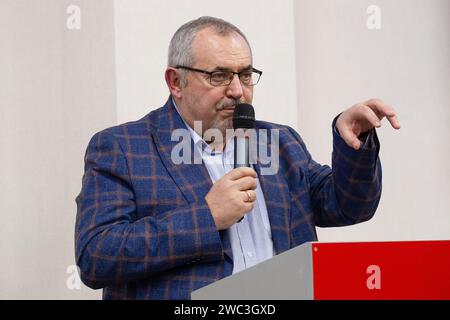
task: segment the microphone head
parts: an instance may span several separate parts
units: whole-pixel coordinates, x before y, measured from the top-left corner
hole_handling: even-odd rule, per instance
[[[253,106],[249,104],[237,104],[233,113],[233,128],[236,129],[240,128],[245,129],[251,129],[255,128],[255,114]]]

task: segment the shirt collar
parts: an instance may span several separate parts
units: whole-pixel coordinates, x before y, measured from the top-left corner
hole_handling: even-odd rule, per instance
[[[172,101],[175,108],[180,117],[190,132],[192,138],[194,142],[194,145],[202,144],[208,146],[206,142],[199,136],[197,132],[195,132],[183,118],[180,113],[177,105],[175,101],[172,96]]]

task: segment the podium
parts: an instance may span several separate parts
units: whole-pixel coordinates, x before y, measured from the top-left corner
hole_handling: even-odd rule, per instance
[[[450,241],[433,241],[364,242],[333,243],[311,242],[305,243],[252,267],[192,292],[191,296],[193,300],[315,300],[370,300],[374,299],[393,300],[437,300],[450,299]]]

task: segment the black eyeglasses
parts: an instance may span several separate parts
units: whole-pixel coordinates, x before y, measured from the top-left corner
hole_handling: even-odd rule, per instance
[[[183,69],[191,71],[198,72],[209,75],[209,81],[212,86],[226,86],[230,85],[234,78],[234,75],[237,74],[242,84],[246,86],[252,86],[256,85],[259,81],[262,74],[262,71],[253,68],[239,72],[225,71],[214,71],[212,72],[184,66],[177,65],[179,66],[174,67],[178,69]]]

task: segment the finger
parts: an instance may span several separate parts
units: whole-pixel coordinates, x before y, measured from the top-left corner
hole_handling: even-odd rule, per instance
[[[391,115],[393,116],[387,116],[387,118],[393,128],[398,130],[399,128],[400,130],[401,126],[396,115]]]
[[[389,106],[389,113],[386,113],[386,117],[390,123],[393,128],[399,130],[401,126],[398,120],[395,110]]]
[[[252,190],[256,189],[257,185],[256,178],[250,177],[247,176],[235,181],[236,185],[237,183],[238,190],[243,191],[248,190]]]
[[[239,167],[241,168],[236,168],[232,170],[228,173],[226,175],[229,179],[234,181],[247,176],[255,178],[257,177],[257,175],[254,169],[247,167]]]
[[[342,138],[346,143],[348,146],[357,150],[360,148],[360,142],[356,135],[355,134],[351,129],[352,128],[345,127],[339,129],[339,133]]]
[[[251,212],[253,210],[254,206],[254,202],[248,202],[244,203],[244,212],[247,213]]]
[[[366,102],[366,103],[371,109],[375,111],[377,115],[380,120],[384,117],[386,117],[390,123],[392,127],[396,129],[400,129],[400,124],[397,118],[397,116],[395,110],[388,104],[379,99],[371,99],[367,101]]]
[[[253,190],[247,190],[247,192],[250,196],[251,199],[250,202],[255,202],[256,200],[256,196],[257,198],[256,192]]]
[[[389,114],[392,111],[390,107],[383,101],[379,99],[375,98],[366,101],[361,104],[363,104],[368,106],[378,114],[385,115]]]
[[[381,127],[381,124],[380,119],[378,116],[370,106],[366,105],[362,105],[363,107],[364,108],[360,108],[360,117],[361,117],[366,120],[373,126],[377,128]]]
[[[254,202],[256,199],[256,192],[252,190],[246,190],[241,192],[243,195],[243,201],[246,202]]]

